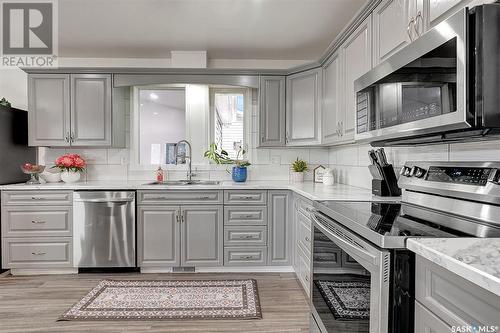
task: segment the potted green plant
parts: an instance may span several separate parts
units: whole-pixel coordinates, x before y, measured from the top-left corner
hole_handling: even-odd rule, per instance
[[[304,174],[307,170],[308,172],[308,167],[307,162],[298,158],[292,163],[291,170],[292,168],[291,177],[292,182],[303,182],[304,180]]]
[[[223,149],[218,150],[217,144],[212,143],[209,148],[204,154],[204,157],[212,161],[216,164],[234,165],[231,173],[228,168],[226,171],[231,174],[233,181],[238,182],[245,182],[247,179],[247,167],[251,165],[249,161],[244,158],[246,154],[246,150],[240,146],[238,150],[237,155],[235,159],[231,159],[228,153]]]

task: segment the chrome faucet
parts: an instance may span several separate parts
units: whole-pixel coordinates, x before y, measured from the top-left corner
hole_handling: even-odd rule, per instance
[[[190,143],[186,140],[181,140],[176,144],[175,149],[175,162],[177,166],[178,164],[179,157],[184,157],[185,159],[189,159],[188,167],[187,178],[190,182],[192,179],[193,174],[192,171],[192,148]],[[179,155],[178,150],[178,148],[181,143],[186,143],[189,149],[189,155],[187,155],[187,150],[184,155]]]

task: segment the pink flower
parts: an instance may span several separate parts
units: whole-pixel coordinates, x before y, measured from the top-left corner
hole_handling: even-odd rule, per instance
[[[61,161],[61,163],[63,166],[68,168],[73,166],[74,162],[73,158],[72,158],[68,156],[64,156]]]
[[[85,162],[82,158],[77,155],[76,156],[73,161],[74,161],[74,166],[80,168],[84,168],[86,164],[85,163]]]

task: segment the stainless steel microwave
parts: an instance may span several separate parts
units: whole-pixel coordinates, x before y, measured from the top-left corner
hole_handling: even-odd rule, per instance
[[[356,128],[355,137],[358,142],[370,142],[373,146],[395,145],[408,145],[449,141],[462,141],[468,138],[476,138],[483,139],[490,136],[499,136],[500,129],[500,4],[488,4],[475,7],[471,9],[465,8],[428,31],[419,38],[355,81],[356,99]]]

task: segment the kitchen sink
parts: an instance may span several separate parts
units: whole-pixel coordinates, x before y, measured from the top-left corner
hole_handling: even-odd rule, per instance
[[[148,183],[145,185],[168,185],[173,186],[194,185],[219,185],[220,183],[219,181],[201,180],[174,180],[170,181],[166,181],[160,182],[156,181],[154,182]]]

